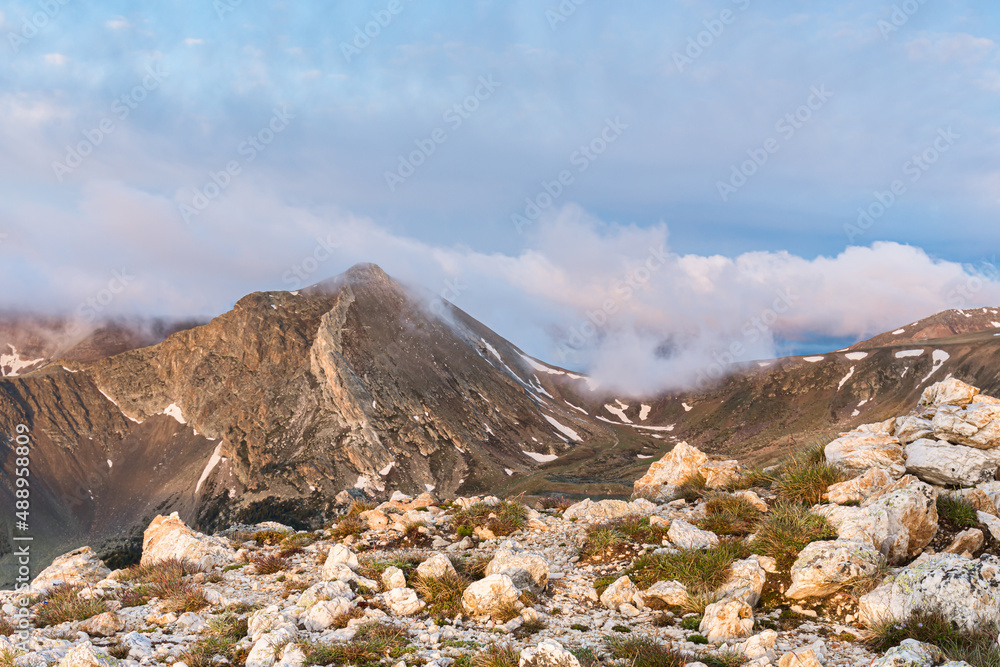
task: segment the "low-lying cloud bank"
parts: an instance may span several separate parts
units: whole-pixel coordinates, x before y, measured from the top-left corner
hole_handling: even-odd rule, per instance
[[[624,392],[642,393],[686,386],[720,372],[725,364],[775,356],[779,341],[804,341],[817,336],[860,338],[948,309],[1000,304],[1000,275],[989,261],[975,267],[936,259],[920,248],[888,242],[848,248],[834,257],[803,258],[784,252],[752,252],[735,257],[684,255],[671,252],[666,225],[647,228],[603,222],[571,204],[538,221],[523,238],[525,249],[513,254],[491,253],[415,240],[343,211],[293,208],[264,193],[244,192],[220,202],[195,225],[184,225],[172,199],[107,182],[88,186],[73,211],[41,206],[14,214],[22,233],[11,234],[4,249],[20,258],[0,268],[5,285],[4,308],[52,309],[99,316],[133,312],[178,316],[217,314],[246,292],[268,289],[297,289],[340,272],[356,262],[376,262],[397,279],[425,288],[432,297],[450,300],[538,358],[592,372],[602,383]]]

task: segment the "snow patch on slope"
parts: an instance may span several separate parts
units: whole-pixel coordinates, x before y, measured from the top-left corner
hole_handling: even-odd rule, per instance
[[[554,427],[563,434],[575,441],[579,442],[583,440],[575,430],[562,424],[548,415],[543,414],[542,416]]]
[[[935,350],[932,357],[934,362],[934,364],[931,370],[926,377],[921,380],[920,385],[928,381],[950,358],[950,354],[942,350]]]
[[[522,450],[523,453],[531,458],[536,461],[541,463],[545,463],[553,461],[559,457],[556,455],[548,455],[535,453]]]
[[[845,355],[848,360],[855,361],[859,361],[865,359],[870,354],[866,352],[853,352]]]
[[[914,349],[912,350],[906,350],[895,353],[895,358],[899,359],[906,358],[921,356],[925,351],[924,349]]]
[[[609,404],[605,404],[604,407],[607,411],[618,417],[624,423],[629,424],[633,423],[627,416],[622,408]],[[618,405],[621,405],[620,401]],[[628,408],[627,404],[625,407]]]
[[[226,460],[219,455],[223,443],[220,443],[215,449],[210,459],[196,485],[195,494],[197,494],[201,486],[207,479],[216,466],[221,462]]]
[[[850,379],[854,374],[856,367],[852,366],[850,370],[846,376],[840,380],[838,387],[838,392],[842,389],[846,382],[850,380]]]

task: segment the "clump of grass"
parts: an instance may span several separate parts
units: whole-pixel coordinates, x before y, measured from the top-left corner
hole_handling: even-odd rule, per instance
[[[15,667],[15,660],[21,655],[21,651],[14,648],[2,647],[4,648],[0,648],[0,667]]]
[[[707,479],[700,473],[695,473],[687,478],[678,485],[675,494],[678,498],[686,500],[688,502],[693,502],[702,498],[705,494],[707,487]]]
[[[728,491],[748,490],[754,488],[758,488],[769,489],[776,480],[774,475],[758,467],[755,467],[744,470],[734,479],[724,485],[723,490]]]
[[[760,519],[761,513],[749,500],[740,496],[716,493],[709,496],[705,505],[706,517],[698,522],[698,527],[713,532],[718,535],[739,536],[745,536],[751,533],[754,525]]]
[[[11,635],[15,633],[16,629],[10,622],[8,618],[4,616],[5,617],[0,617],[0,636],[6,637]]]
[[[519,656],[520,652],[512,646],[506,644],[502,645],[491,643],[473,658],[472,663],[473,667],[517,667],[519,664]]]
[[[292,546],[290,547],[285,547],[279,550],[276,555],[279,558],[286,559],[292,556],[300,554],[304,552],[304,548],[297,546]]]
[[[126,645],[117,642],[104,648],[104,650],[109,656],[118,660],[123,660],[127,658],[131,649]]]
[[[715,654],[707,653],[703,653],[698,656],[698,660],[710,667],[739,667],[747,662],[747,658],[744,654],[731,650],[726,650]],[[707,643],[707,637],[704,642]]]
[[[684,618],[681,622],[681,627],[687,630],[694,631],[699,629],[702,620],[702,616],[689,616],[691,617]]]
[[[117,599],[120,601],[123,608],[138,607],[146,604],[150,600],[150,596],[142,591],[134,588],[122,588],[117,593]]]
[[[560,512],[563,512],[575,503],[568,497],[564,495],[554,495],[552,496],[546,496],[540,499],[539,504],[539,508],[545,510],[556,510]]]
[[[844,584],[844,590],[853,597],[858,598],[876,589],[883,581],[888,576],[892,573],[892,569],[887,560],[884,556],[879,559],[878,567],[873,572],[862,574],[853,578]]]
[[[749,547],[753,553],[774,558],[779,570],[788,571],[803,548],[811,542],[834,538],[836,533],[826,519],[810,512],[808,508],[800,504],[792,502],[783,502],[775,505],[770,513],[757,524],[755,538]]]
[[[777,472],[773,487],[777,492],[779,501],[793,502],[811,505],[821,503],[823,495],[829,486],[849,479],[850,475],[843,470],[826,462],[823,446],[817,446],[791,457],[785,461]]]
[[[644,589],[661,580],[675,580],[685,585],[692,594],[709,593],[717,589],[726,582],[731,572],[732,563],[749,555],[746,547],[740,540],[722,540],[718,546],[703,550],[682,550],[675,553],[655,554],[647,554],[640,556],[626,573],[639,588]]]
[[[306,657],[304,665],[354,665],[358,667],[372,667],[379,664],[385,658],[396,659],[409,651],[409,640],[404,630],[388,623],[370,622],[360,626],[357,633],[350,642],[332,644],[306,643],[302,647]]]
[[[69,621],[81,621],[109,610],[105,600],[100,598],[82,599],[79,594],[84,588],[77,585],[62,584],[51,589],[46,595],[41,598],[40,603],[36,610],[36,617],[35,624],[40,627],[46,627]]]
[[[495,505],[488,505],[484,503],[476,503],[465,509],[461,509],[452,515],[452,523],[456,530],[465,527],[472,529],[479,527],[485,527],[498,536],[505,536],[522,529],[527,526],[527,508],[517,500],[505,499]]]
[[[190,667],[212,667],[214,663],[214,656],[221,655],[228,661],[232,663],[237,662],[237,653],[236,644],[248,634],[248,623],[246,618],[242,618],[234,611],[228,611],[208,621],[206,636],[198,640],[184,655],[182,659]]]
[[[388,559],[377,559],[369,557],[364,557],[359,560],[358,574],[366,578],[380,581],[383,572],[390,567],[396,567],[403,571],[404,575],[408,577],[422,561],[421,557],[413,556],[406,556],[399,555]]]
[[[1000,667],[1000,647],[997,643],[996,638],[1000,627],[984,627],[971,631],[959,627],[939,612],[920,611],[912,614],[907,621],[884,621],[871,626],[865,644],[871,648],[881,652],[897,645],[908,638],[938,646],[946,655],[949,661],[963,661],[978,667]]]
[[[576,657],[581,667],[600,667],[601,663],[600,660],[592,648],[577,648],[568,650]]]
[[[376,508],[377,504],[371,501],[353,500],[350,505],[347,514],[348,517],[355,517],[364,512],[372,510]]]
[[[966,499],[951,495],[939,495],[936,501],[936,506],[939,519],[958,528],[964,529],[977,527],[979,523],[976,507]]]
[[[480,555],[467,558],[458,559],[456,558],[452,559],[453,565],[460,574],[471,579],[480,579],[486,576],[486,569],[491,561],[492,557]]]
[[[579,552],[582,559],[592,559],[599,556],[607,555],[609,551],[612,551],[626,544],[626,540],[625,535],[616,529],[607,525],[603,525],[592,528],[588,533],[586,542]]]
[[[183,612],[195,612],[205,608],[210,604],[201,588],[185,582],[184,586],[169,598],[165,600],[164,606],[164,610],[178,613]]]
[[[265,555],[252,558],[251,563],[254,574],[261,575],[265,575],[274,574],[282,571],[286,569],[288,565],[287,561],[283,558],[273,555]]]
[[[352,535],[360,535],[365,532],[366,526],[359,516],[355,515],[348,515],[331,528],[331,537],[335,539],[342,539]]]
[[[417,593],[428,605],[426,611],[435,618],[453,618],[462,611],[462,595],[470,582],[463,577],[449,572],[441,577],[414,577],[410,584]]]
[[[540,619],[532,619],[528,620],[525,620],[521,627],[517,629],[516,634],[520,639],[537,633],[546,628],[547,628],[547,624]]]
[[[184,578],[202,571],[191,563],[177,559],[169,559],[150,565],[137,565],[127,569],[122,579],[134,584],[134,589],[127,599],[135,606],[146,603],[151,596],[164,599],[166,611],[197,611],[209,605],[202,590]],[[120,600],[126,594],[119,593]]]
[[[609,651],[614,659],[623,661],[630,667],[682,667],[688,663],[688,659],[678,650],[670,646],[665,645],[647,637],[637,636],[620,637],[610,636],[605,639]]]
[[[254,541],[259,546],[272,546],[280,544],[287,536],[287,533],[281,531],[267,529],[269,530],[260,530],[250,534],[249,541]]]
[[[590,628],[588,626],[581,624],[573,624],[569,626],[573,630],[584,632],[588,632]]]
[[[624,518],[617,520],[611,524],[613,528],[626,536],[633,542],[646,544],[649,543],[658,544],[666,537],[667,531],[664,527],[659,526],[653,527],[649,517],[628,516]]]

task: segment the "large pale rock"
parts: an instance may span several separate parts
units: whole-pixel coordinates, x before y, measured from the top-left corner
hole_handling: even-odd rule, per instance
[[[718,546],[719,540],[717,535],[709,531],[702,530],[687,522],[677,519],[672,522],[668,531],[667,536],[671,543],[680,548],[685,549],[703,549]]]
[[[715,592],[721,597],[728,599],[740,599],[746,602],[752,607],[756,606],[760,599],[766,580],[767,573],[760,561],[760,556],[751,556],[750,558],[734,562],[731,566],[730,574],[725,584]]]
[[[394,615],[403,616],[413,615],[420,612],[426,605],[423,601],[419,599],[415,591],[409,588],[398,588],[387,591],[383,595],[383,599]]]
[[[661,580],[656,582],[640,594],[646,606],[650,606],[651,601],[670,607],[679,607],[684,605],[689,601],[690,597],[686,588],[682,583],[675,581],[665,581]]]
[[[466,613],[474,617],[491,616],[504,610],[518,600],[520,593],[509,576],[501,574],[494,574],[469,585],[463,594],[462,601],[463,608]]]
[[[109,611],[94,616],[81,623],[80,628],[82,631],[93,637],[109,637],[113,636],[124,629],[126,624],[125,620],[114,611]]]
[[[971,554],[979,550],[983,545],[985,541],[985,537],[982,531],[977,528],[972,528],[960,532],[953,538],[952,542],[943,552],[948,553],[961,555],[966,553]]]
[[[734,460],[727,460],[723,461],[708,461],[699,467],[698,472],[706,479],[706,487],[710,489],[717,489],[722,488],[738,479],[741,473],[741,469],[739,463]]]
[[[943,407],[938,410],[933,419],[934,435],[939,439],[976,448],[989,450],[1000,447],[1000,405],[979,403],[974,403],[965,408],[961,408],[953,406]]]
[[[977,518],[980,523],[985,525],[992,536],[995,540],[1000,541],[1000,518],[996,517],[995,515],[980,511],[977,511]]]
[[[850,471],[862,472],[872,468],[880,468],[885,470],[896,479],[905,473],[905,459],[903,447],[897,437],[884,434],[875,434],[858,431],[854,431],[846,434],[826,445],[824,451],[827,462]]]
[[[912,639],[905,639],[898,646],[890,648],[885,654],[871,663],[871,667],[933,667],[945,661],[946,657],[943,651],[938,647]]]
[[[708,456],[696,448],[689,445],[685,442],[681,442],[659,460],[652,464],[645,475],[634,483],[634,496],[655,499],[661,498],[661,493],[665,487],[675,486],[698,474],[701,467],[709,461]]]
[[[637,515],[643,516],[648,515],[655,509],[654,505],[642,499],[631,502],[609,499],[595,502],[587,498],[567,508],[563,515],[564,520],[575,519],[582,522],[602,522]]]
[[[406,580],[404,572],[397,567],[391,566],[386,569],[382,574],[381,578],[383,587],[385,591],[406,587]]]
[[[207,570],[234,562],[236,558],[235,551],[229,547],[228,542],[218,537],[208,536],[194,531],[181,520],[176,512],[168,516],[157,515],[144,532],[141,565],[150,565],[168,559],[177,559],[187,561]]]
[[[248,635],[255,644],[262,638],[269,633],[282,632],[294,634],[296,627],[296,619],[284,613],[278,605],[272,605],[254,612],[248,617]]]
[[[769,661],[773,661],[775,657],[774,651],[778,637],[778,632],[769,629],[751,637],[744,642],[739,643],[735,647],[736,652],[741,653],[748,659],[753,661],[765,658]]]
[[[955,444],[940,440],[919,439],[906,447],[906,471],[924,481],[942,486],[955,485],[969,486],[993,480],[1000,463],[1000,450],[983,450]]]
[[[887,472],[880,468],[873,468],[868,470],[862,475],[849,480],[831,485],[827,488],[826,497],[829,502],[842,505],[852,503],[860,504],[893,482],[894,478]]]
[[[509,576],[519,590],[529,590],[536,593],[543,591],[547,586],[549,574],[549,567],[545,558],[538,554],[507,549],[499,549],[494,553],[494,557],[486,567],[485,575],[502,574]]]
[[[46,593],[52,588],[62,584],[83,585],[96,583],[104,579],[109,575],[110,571],[90,547],[82,547],[58,557],[33,580],[29,591],[35,595]]]
[[[785,597],[796,600],[814,597],[826,597],[840,591],[844,584],[865,575],[872,575],[878,571],[884,559],[881,553],[870,545],[855,542],[839,541],[821,541],[808,544],[799,555],[791,570],[792,585],[785,593]]]
[[[921,396],[920,405],[937,408],[943,406],[965,406],[971,403],[981,390],[954,378],[949,378],[926,388]]]
[[[308,609],[318,602],[343,598],[350,600],[354,599],[355,595],[352,589],[347,583],[340,581],[325,581],[316,584],[303,591],[297,602],[297,606]]]
[[[523,649],[520,653],[518,667],[580,667],[580,663],[574,655],[563,648],[561,644],[552,639],[544,639],[536,646]]]
[[[779,660],[778,667],[824,667],[817,657],[814,651],[810,648],[805,648],[792,652],[786,652]]]
[[[641,599],[641,594],[639,590],[633,583],[628,576],[622,576],[606,588],[600,597],[601,603],[606,607],[613,610],[617,610],[622,604],[631,604],[635,598]]]
[[[702,635],[706,637],[710,643],[715,643],[748,637],[752,634],[754,623],[753,611],[750,605],[741,599],[730,599],[713,603],[707,606],[699,628]]]
[[[345,565],[353,571],[359,567],[359,563],[357,555],[348,547],[342,544],[335,544],[329,551],[324,564],[324,579],[331,580],[335,578],[328,575],[329,571],[339,564]]]
[[[441,578],[450,575],[457,575],[457,571],[449,558],[442,554],[438,553],[423,561],[416,569],[416,574],[422,578]]]
[[[351,613],[354,607],[351,600],[342,597],[318,602],[309,608],[302,620],[305,629],[311,632],[319,632],[327,629],[340,622]]]
[[[868,499],[861,507],[847,507],[832,505],[817,506],[813,508],[814,513],[825,516],[835,528],[840,539],[869,545],[878,550],[893,563],[905,562],[919,554],[936,535],[938,524],[936,505],[936,494],[935,489],[911,476],[907,476],[888,488],[886,492]]]
[[[66,654],[58,664],[59,667],[106,667],[113,662],[112,658],[106,654],[97,650],[88,640],[76,646]]]
[[[991,627],[1000,622],[1000,607],[997,596],[1000,585],[1000,558],[985,554],[977,559],[969,559],[953,554],[936,554],[923,556],[893,577],[887,578],[883,584],[860,599],[859,611],[863,620],[869,624],[884,620],[906,621],[914,611],[937,611],[953,622],[968,629]]]
[[[873,434],[888,435],[896,435],[895,431],[896,419],[892,418],[881,422],[877,422],[860,425],[854,429],[856,431]]]
[[[933,433],[933,425],[931,420],[912,415],[897,417],[895,424],[895,435],[902,445],[906,445],[919,439],[932,437]]]
[[[278,660],[277,651],[294,638],[295,634],[294,628],[283,627],[263,634],[254,644],[247,656],[245,663],[245,667],[271,667]]]

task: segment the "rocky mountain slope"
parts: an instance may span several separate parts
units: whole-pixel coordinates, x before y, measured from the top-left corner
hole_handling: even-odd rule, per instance
[[[382,504],[355,502],[318,531],[299,531],[281,524],[234,525],[212,536],[194,532],[175,515],[155,517],[144,532],[141,565],[111,571],[88,547],[63,555],[22,590],[0,592],[0,658],[17,667],[173,666],[304,667],[311,665],[466,667],[773,667],[992,667],[1000,662],[1000,480],[1000,400],[953,379],[930,385],[906,412],[882,423],[866,424],[813,452],[799,453],[766,472],[751,470],[736,461],[716,461],[684,442],[653,464],[635,485],[636,499],[545,503],[537,510],[497,496],[437,499],[430,492],[411,497],[398,491]]]
[[[605,497],[627,495],[650,462],[683,439],[705,451],[763,463],[810,442],[827,441],[841,431],[894,414],[915,401],[927,385],[950,375],[999,391],[994,314],[944,314],[898,333],[833,354],[744,364],[718,383],[696,390],[643,398],[611,395],[589,378],[536,361],[455,307],[428,308],[429,299],[398,284],[374,265],[360,265],[339,277],[299,292],[266,292],[247,295],[232,310],[203,325],[161,323],[143,328],[111,322],[81,337],[67,335],[65,321],[20,317],[0,326],[0,341],[17,350],[0,381],[0,431],[12,434],[19,423],[28,427],[32,441],[32,514],[39,555],[50,557],[78,544],[92,544],[113,562],[137,555],[139,535],[155,514],[174,511],[198,529],[211,530],[230,522],[278,519],[302,529],[316,524],[344,489],[383,497],[391,488],[415,495],[432,487],[437,493],[565,493]],[[0,502],[12,503],[13,455],[3,451]],[[0,567],[10,562],[9,516],[0,535]],[[948,327],[949,337],[915,341],[939,325]]]

